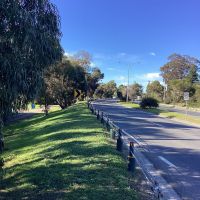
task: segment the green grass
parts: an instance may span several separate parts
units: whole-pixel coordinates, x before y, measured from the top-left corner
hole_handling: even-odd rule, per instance
[[[131,200],[138,199],[135,191],[129,188],[128,180],[130,176],[126,169],[126,163],[106,136],[102,126],[89,111],[84,103],[80,103],[62,111],[57,111],[50,113],[48,117],[44,117],[43,114],[39,114],[30,119],[19,122],[6,127],[4,131],[5,135],[6,150],[4,154],[5,164],[1,172],[0,183],[0,199],[43,199],[92,200],[112,199],[117,200]]]
[[[193,123],[199,125],[200,125],[200,119],[196,117],[193,117],[188,115],[186,116],[185,114],[174,112],[170,112],[166,110],[162,110],[158,108],[141,109],[139,105],[134,103],[126,102],[120,102],[120,104],[126,107],[138,109],[140,109],[147,112],[153,113],[160,116],[172,119],[176,119],[181,120],[187,123],[187,122],[189,123]]]
[[[140,108],[139,104],[128,102],[120,102],[118,103],[126,107],[133,108]]]

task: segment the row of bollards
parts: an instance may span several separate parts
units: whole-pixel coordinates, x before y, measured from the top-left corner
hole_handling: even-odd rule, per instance
[[[99,110],[95,110],[94,106],[89,102],[88,103],[88,107],[94,115],[95,113],[97,117],[97,119],[101,119],[100,120],[103,125],[106,125],[107,130],[110,131],[110,135],[112,139],[116,139],[117,136],[116,148],[118,152],[119,151],[122,152],[123,150],[123,142],[122,133],[121,129],[118,129],[117,132],[110,126],[110,122],[108,116],[107,116],[106,120],[104,120],[104,116],[106,116],[101,110],[101,115]],[[130,142],[129,148],[128,159],[128,171],[134,172],[135,170],[136,162],[134,154],[134,142]]]

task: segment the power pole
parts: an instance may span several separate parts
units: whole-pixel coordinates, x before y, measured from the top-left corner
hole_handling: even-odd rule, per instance
[[[165,103],[166,98],[167,86],[167,85],[164,81],[164,93],[163,100]]]
[[[128,76],[127,89],[126,102],[130,101],[129,100],[129,66],[128,69]]]

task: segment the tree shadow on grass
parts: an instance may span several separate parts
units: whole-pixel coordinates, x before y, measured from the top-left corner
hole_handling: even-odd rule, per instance
[[[5,169],[5,174],[0,184],[0,199],[68,199],[66,200],[83,199],[95,200],[102,199],[114,199],[118,200],[125,199],[134,199],[136,193],[132,190],[128,189],[127,173],[124,164],[115,149],[104,141],[103,131],[98,121],[94,120],[94,116],[89,114],[84,105],[80,105],[77,107],[72,107],[70,111],[58,111],[51,113],[46,117],[39,115],[27,120],[23,121],[19,124],[16,123],[7,128],[16,129],[12,132],[7,131],[6,138],[9,142],[7,144],[10,149],[8,149],[5,156],[8,156],[6,161],[11,163]],[[26,150],[30,153],[30,157],[21,158],[20,163],[18,160],[12,163],[13,158],[26,154]],[[35,148],[39,148],[38,151],[34,151]]]
[[[15,199],[16,196],[19,199],[25,198],[32,199],[102,199],[112,199],[116,196],[116,199],[129,199],[133,198],[134,192],[127,188],[127,179],[126,177],[127,173],[118,155],[112,147],[107,145],[101,145],[96,147],[92,146],[89,148],[90,142],[81,141],[77,142],[72,142],[58,145],[50,149],[43,150],[40,155],[46,155],[45,165],[34,165],[42,160],[37,159],[32,162],[25,163],[17,168],[23,167],[15,175],[4,179],[2,183],[2,188],[11,188],[11,191],[7,192],[0,192],[1,198],[4,199]],[[16,165],[8,169],[8,173],[15,169]],[[60,155],[55,156],[56,150],[60,150]],[[26,182],[27,186],[23,188],[17,186],[22,185]],[[125,198],[123,195],[128,195]]]

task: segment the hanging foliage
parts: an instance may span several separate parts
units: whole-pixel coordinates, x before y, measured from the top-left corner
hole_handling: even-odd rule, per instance
[[[1,0],[0,3],[0,118],[1,124],[7,117],[12,112],[18,109],[25,107],[29,101],[35,97],[41,84],[42,77],[44,69],[53,64],[59,59],[61,58],[62,53],[62,49],[60,45],[60,39],[61,35],[60,30],[60,21],[56,7],[48,0]]]

